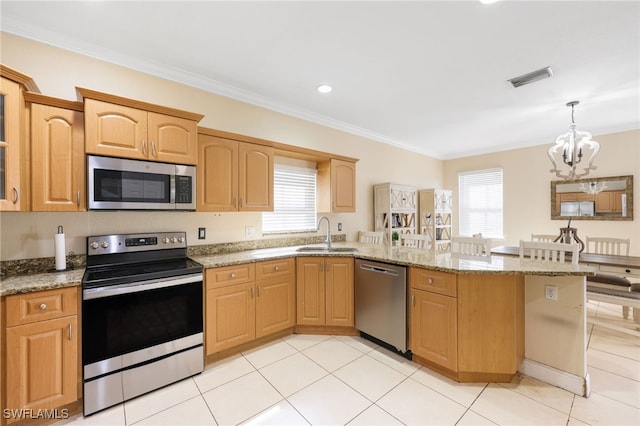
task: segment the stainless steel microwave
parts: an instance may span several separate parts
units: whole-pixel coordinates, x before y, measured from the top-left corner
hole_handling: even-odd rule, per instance
[[[196,172],[194,166],[163,163],[88,155],[87,159],[88,179],[88,209],[96,210],[195,210],[196,202]]]

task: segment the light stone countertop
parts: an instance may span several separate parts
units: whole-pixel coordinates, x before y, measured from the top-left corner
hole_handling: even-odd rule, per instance
[[[190,256],[193,260],[203,265],[204,269],[291,257],[312,256],[330,256],[353,257],[407,266],[414,266],[447,272],[467,274],[507,274],[544,275],[548,276],[569,275],[582,276],[595,274],[595,268],[589,266],[560,263],[535,262],[507,256],[493,255],[489,258],[474,258],[467,256],[449,253],[435,253],[434,251],[357,243],[353,242],[332,243],[332,247],[356,247],[358,252],[297,252],[298,246],[249,250],[223,254]],[[84,268],[66,271],[6,277],[0,281],[0,296],[61,288],[81,285]],[[322,247],[322,243],[313,246]]]

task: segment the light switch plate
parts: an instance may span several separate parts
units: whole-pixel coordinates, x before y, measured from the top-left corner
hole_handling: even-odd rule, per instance
[[[198,239],[205,239],[206,237],[206,228],[202,227],[201,227],[199,228],[198,229]]]
[[[253,226],[246,226],[245,229],[245,237],[247,238],[251,238],[255,237],[255,227]]]

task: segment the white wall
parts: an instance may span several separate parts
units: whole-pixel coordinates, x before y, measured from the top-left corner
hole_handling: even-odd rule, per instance
[[[438,160],[240,102],[111,64],[4,33],[0,33],[1,56],[0,60],[3,64],[32,77],[43,94],[71,100],[77,100],[75,86],[83,87],[134,99],[203,114],[202,126],[357,158],[357,213],[330,214],[333,231],[337,232],[337,223],[341,222],[348,239],[354,239],[358,230],[373,229],[372,185],[389,181],[423,188],[442,187],[443,163]],[[67,252],[85,253],[85,236],[124,232],[185,230],[190,245],[238,241],[245,239],[244,232],[245,226],[255,226],[257,230],[261,230],[261,213],[182,213],[160,212],[87,212],[83,213],[1,213],[0,218],[0,260],[10,260],[53,256],[53,235],[60,224],[65,228]],[[197,240],[197,227],[207,227],[207,240]]]
[[[554,135],[550,135],[550,144],[444,161],[444,186],[454,190],[454,210],[457,211],[457,180],[459,172],[499,167],[503,168],[504,190],[504,244],[517,246],[520,239],[529,240],[531,233],[544,234],[559,234],[559,228],[567,226],[567,220],[550,220],[550,181],[559,179],[549,172],[552,166],[547,154],[547,150],[553,142]],[[571,226],[577,228],[579,237],[583,240],[587,236],[604,236],[631,239],[630,255],[640,256],[640,180],[640,130],[604,135],[594,135],[593,139],[601,143],[600,153],[593,163],[598,167],[588,177],[596,177],[634,175],[634,221],[573,220]],[[454,233],[457,233],[457,218],[454,218]]]

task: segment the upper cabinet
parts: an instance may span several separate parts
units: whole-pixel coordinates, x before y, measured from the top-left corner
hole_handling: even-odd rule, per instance
[[[26,189],[28,185],[28,156],[25,131],[26,123],[23,93],[27,90],[38,92],[39,90],[31,78],[0,64],[0,199],[0,211],[19,211],[28,209]]]
[[[318,194],[318,212],[355,212],[356,206],[355,196],[356,192],[356,173],[355,162],[353,162],[337,159],[329,159],[331,160],[318,162],[318,174],[317,178]]]
[[[31,161],[31,211],[86,211],[86,187],[85,182],[86,166],[84,158],[84,116],[82,103],[62,100],[28,92],[25,96],[29,118]]]
[[[209,134],[201,133],[199,137],[197,179],[197,211],[213,211],[218,212],[241,211],[273,211],[273,184],[274,148],[235,140]]]
[[[196,165],[198,160],[197,124],[202,119],[202,115],[159,106],[93,91],[88,89],[76,88],[84,98],[85,108],[85,134],[86,153],[93,154],[183,164]]]

